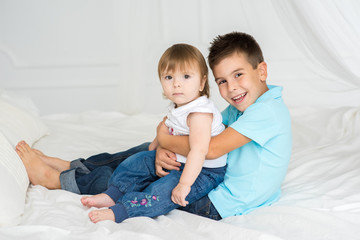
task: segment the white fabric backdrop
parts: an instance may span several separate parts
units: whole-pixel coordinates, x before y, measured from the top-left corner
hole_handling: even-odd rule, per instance
[[[162,97],[160,85],[156,73],[157,61],[165,49],[174,43],[186,42],[197,46],[206,57],[210,41],[217,35],[233,31],[242,31],[253,35],[261,45],[269,68],[268,84],[284,85],[284,99],[290,107],[306,105],[320,107],[357,106],[360,101],[360,69],[360,43],[360,3],[356,0],[295,0],[291,1],[281,0],[264,1],[242,0],[186,0],[182,1],[172,0],[80,0],[76,1],[66,0],[0,0],[0,88],[13,91],[32,98],[40,109],[41,114],[64,112],[80,112],[89,110],[118,111],[128,114],[147,113],[160,113],[165,111],[167,103]],[[212,97],[220,109],[227,105],[221,98],[211,76],[210,81]],[[344,94],[354,101],[343,98]]]
[[[273,5],[282,21],[296,45],[308,54],[310,60],[319,62],[330,72],[341,79],[343,84],[344,83],[351,87],[360,87],[360,70],[359,66],[360,60],[360,2],[356,0],[332,0],[322,1],[300,0],[289,1],[283,0],[274,0]]]

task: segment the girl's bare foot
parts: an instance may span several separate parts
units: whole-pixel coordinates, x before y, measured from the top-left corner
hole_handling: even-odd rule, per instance
[[[16,151],[19,156],[23,162],[25,167],[31,183],[35,185],[41,185],[49,189],[59,189],[61,188],[59,176],[60,176],[60,172],[44,163],[40,158],[30,147],[26,142],[22,141],[16,147]]]
[[[43,162],[60,172],[62,172],[70,169],[70,162],[65,160],[59,159],[61,158],[51,157],[46,155],[42,152],[39,150],[31,148],[33,152],[37,154]],[[17,144],[16,149],[17,149],[27,143],[24,142],[26,141],[21,141]]]
[[[91,211],[88,215],[90,219],[93,223],[96,223],[100,221],[108,220],[115,221],[115,216],[112,210],[110,209],[100,209],[102,210],[97,210]]]
[[[98,207],[96,208],[109,207],[115,205],[115,202],[107,194],[103,193],[99,194],[91,196],[85,196],[81,198],[81,203],[85,206],[90,208],[91,207]]]

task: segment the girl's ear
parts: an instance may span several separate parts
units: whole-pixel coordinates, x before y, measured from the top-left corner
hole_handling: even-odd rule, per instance
[[[200,89],[199,90],[200,92],[203,91],[203,90],[205,86],[205,84],[207,80],[207,76],[205,75],[204,75],[201,81]]]
[[[267,64],[264,62],[260,62],[262,63],[259,63],[258,67],[259,77],[261,81],[265,82],[267,78]]]

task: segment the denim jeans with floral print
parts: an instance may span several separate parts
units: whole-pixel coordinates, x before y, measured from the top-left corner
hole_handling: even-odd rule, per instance
[[[114,172],[109,182],[109,186],[112,188],[116,187],[120,193],[116,196],[120,199],[113,199],[118,204],[122,204],[127,213],[128,217],[144,216],[151,217],[155,217],[167,213],[172,210],[181,207],[171,201],[171,193],[173,189],[178,183],[185,164],[182,164],[179,171],[174,170],[169,172],[169,174],[161,178],[156,175],[155,166],[155,161],[156,151],[144,151],[131,156],[119,165]],[[186,199],[190,204],[200,199],[208,194],[213,189],[222,182],[225,172],[226,166],[217,168],[203,168],[193,185],[191,186],[191,190]]]

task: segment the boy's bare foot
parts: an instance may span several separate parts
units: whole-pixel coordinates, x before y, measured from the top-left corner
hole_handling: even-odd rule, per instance
[[[30,147],[26,142],[22,141],[16,147],[16,151],[19,156],[23,162],[25,167],[31,183],[35,185],[41,185],[49,189],[59,189],[61,188],[59,176],[60,176],[60,172],[44,163],[37,154]]]
[[[42,160],[48,165],[53,168],[60,172],[62,172],[70,169],[70,162],[65,160],[59,159],[61,158],[51,157],[46,155],[42,152],[39,150],[31,148],[33,152],[35,152],[40,158]],[[17,144],[16,149],[21,146],[27,143],[24,142],[26,141],[21,141]]]
[[[99,194],[91,196],[85,196],[81,198],[81,203],[85,206],[90,208],[91,207],[98,207],[96,208],[109,207],[115,205],[115,203],[107,194],[103,193]]]
[[[102,210],[97,210],[91,211],[88,215],[90,219],[93,223],[96,223],[100,221],[109,220],[115,221],[115,216],[112,210],[110,209],[100,209]]]

